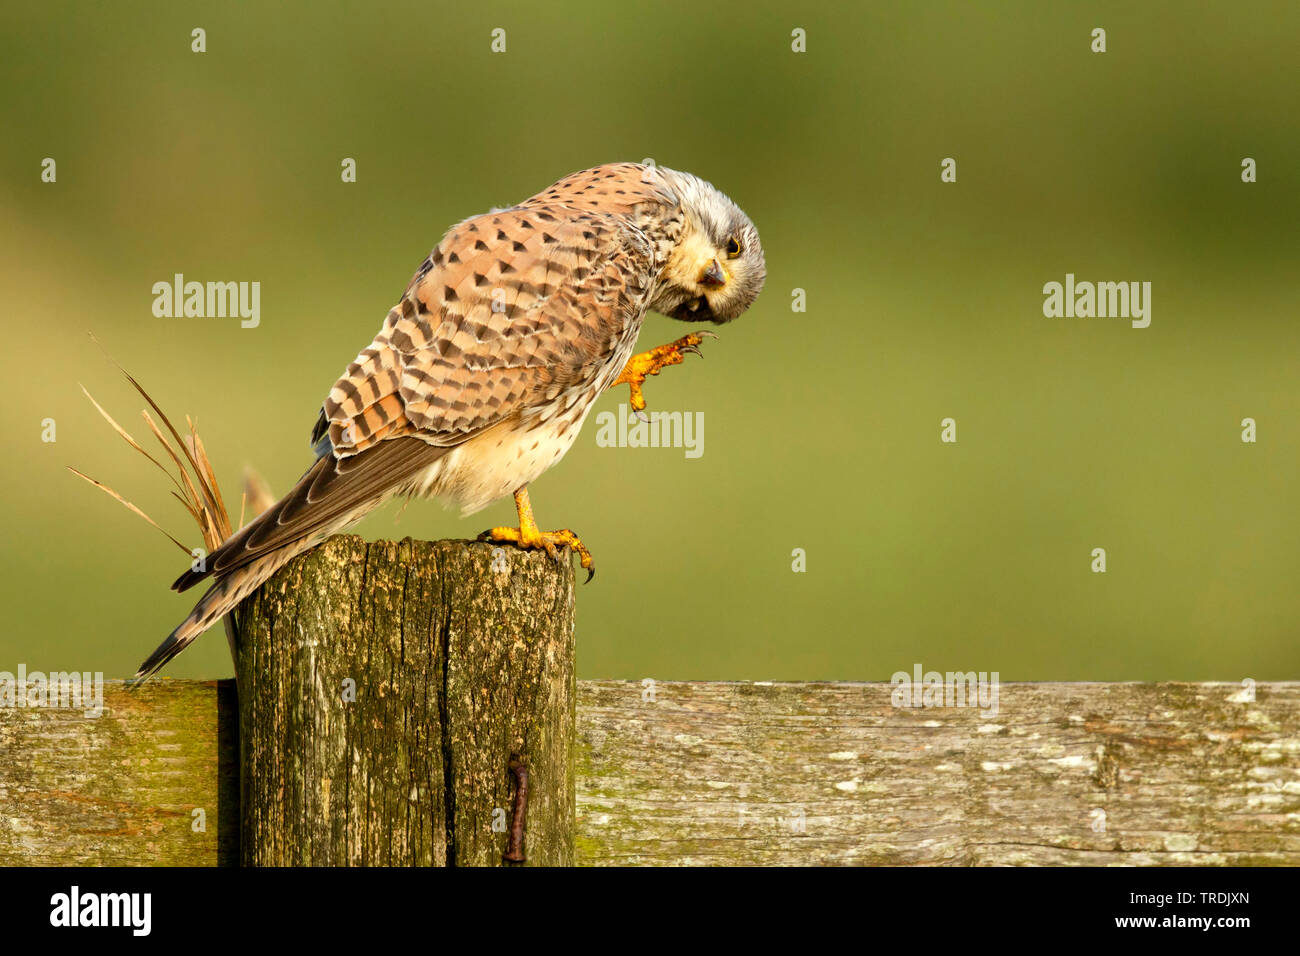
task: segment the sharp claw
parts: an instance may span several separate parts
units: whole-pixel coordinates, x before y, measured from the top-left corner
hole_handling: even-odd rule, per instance
[[[717,334],[711,331],[707,330],[700,330],[695,333],[696,335],[705,336],[716,339],[720,337]]]
[[[584,583],[589,583],[594,577],[595,571],[594,565],[588,569],[588,575]]]
[[[650,423],[650,419],[643,409],[634,409],[634,415],[641,421],[645,423]]]

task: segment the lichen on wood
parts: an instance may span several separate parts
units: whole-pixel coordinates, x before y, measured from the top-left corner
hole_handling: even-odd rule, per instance
[[[151,865],[192,866],[231,865],[238,862],[238,775],[234,687],[232,682],[169,681],[151,684],[131,694],[120,681],[105,682],[102,714],[93,717],[78,709],[0,707],[0,865]]]
[[[570,568],[541,553],[460,541],[370,542],[341,535],[287,565],[241,608],[239,671],[243,862],[252,865],[499,865],[506,850],[513,803],[512,755],[525,759],[530,777],[525,848],[528,865],[564,865],[573,859],[574,577]]]
[[[302,641],[286,653],[316,664],[268,663],[271,693],[259,703],[286,733],[283,747],[268,738],[259,766],[306,791],[281,802],[264,782],[261,827],[273,850],[249,862],[446,862],[497,864],[506,847],[514,792],[508,760],[519,741],[531,748],[526,854],[529,863],[609,864],[1300,865],[1300,684],[1259,682],[1248,694],[1237,684],[1002,684],[996,717],[971,707],[896,708],[888,684],[664,682],[584,681],[577,684],[576,768],[548,771],[569,759],[562,731],[544,732],[527,715],[573,708],[572,685],[543,648],[568,649],[510,624],[520,643],[492,644],[490,631],[461,616],[440,596],[425,625],[412,624],[395,651],[338,647],[377,672],[357,685],[369,689],[368,709],[345,711],[315,697],[316,681],[359,667],[330,662]],[[129,864],[213,865],[238,863],[238,725],[233,682],[164,681],[131,695],[117,682],[105,688],[105,715],[95,720],[70,711],[0,708],[0,865]],[[418,590],[451,565],[435,561],[429,581],[376,593],[377,613],[354,601],[357,617],[420,605]],[[368,570],[347,561],[341,568],[392,581],[401,545],[368,551]],[[573,591],[550,592],[545,565],[523,571],[562,614]],[[572,812],[576,782],[576,848],[544,827]],[[288,594],[302,577],[269,596],[284,613],[273,628],[294,619]],[[432,660],[453,660],[443,705],[437,666],[419,657],[423,646]],[[445,712],[455,740],[448,741],[420,721]],[[457,799],[451,812],[439,801],[449,768]],[[195,809],[205,809],[206,831],[192,829]],[[328,734],[303,749],[313,726]],[[438,657],[444,640],[461,658]],[[514,717],[495,718],[498,699]]]
[[[686,864],[1053,865],[1299,865],[1300,861],[1300,683],[1257,683],[1248,695],[1239,684],[1002,683],[996,717],[975,707],[893,707],[891,684],[656,682],[650,695],[639,682],[583,681],[579,689],[578,862],[582,865]]]

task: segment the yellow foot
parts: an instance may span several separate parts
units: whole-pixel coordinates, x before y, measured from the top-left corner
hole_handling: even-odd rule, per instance
[[[520,548],[529,550],[540,549],[544,550],[557,561],[561,560],[559,549],[563,547],[570,548],[578,554],[581,566],[588,571],[587,582],[594,577],[594,563],[590,553],[577,534],[568,529],[550,532],[538,531],[535,526],[531,528],[494,527],[479,535],[477,540],[513,544]]]
[[[632,409],[640,415],[646,407],[642,386],[648,376],[657,374],[665,367],[683,363],[686,352],[703,356],[698,347],[706,336],[717,339],[717,335],[707,330],[689,334],[673,342],[633,356],[628,361],[620,376],[612,385],[626,384],[630,386]]]

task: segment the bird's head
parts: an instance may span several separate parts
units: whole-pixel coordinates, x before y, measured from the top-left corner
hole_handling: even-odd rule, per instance
[[[679,239],[671,251],[661,273],[661,286],[652,307],[662,314],[685,321],[709,321],[720,324],[736,319],[755,301],[763,286],[767,269],[757,229],[743,211],[715,186],[690,174],[659,167],[659,171],[680,203],[683,223]]]

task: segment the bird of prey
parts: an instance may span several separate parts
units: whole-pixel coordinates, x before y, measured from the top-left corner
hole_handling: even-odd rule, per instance
[[[711,184],[688,173],[650,165],[618,162],[575,173],[515,206],[472,217],[452,227],[423,262],[372,343],[359,354],[328,393],[311,436],[316,459],[292,490],[172,585],[182,592],[209,578],[212,584],[190,614],[140,667],[136,680],[151,676],[289,561],[396,495],[433,495],[459,504],[466,515],[513,493],[519,526],[491,528],[479,538],[558,555],[564,547],[576,552],[589,577],[595,571],[589,551],[572,530],[540,531],[526,487],[567,453],[599,394],[615,384],[629,384],[633,410],[643,412],[645,378],[699,350],[701,332],[641,354],[632,353],[647,310],[690,322],[726,323],[751,306],[765,281],[765,262],[757,230],[742,210]]]

